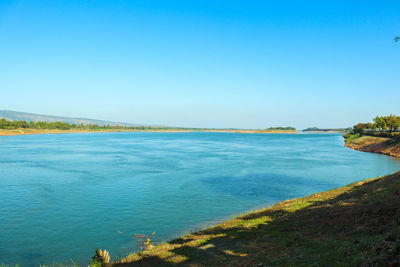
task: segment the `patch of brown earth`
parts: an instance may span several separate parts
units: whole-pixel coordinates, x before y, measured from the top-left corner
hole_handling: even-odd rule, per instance
[[[382,154],[398,158],[400,159],[400,137],[394,138],[388,138],[369,136],[364,136],[357,138],[350,141],[346,141],[345,146],[356,150],[362,151]]]

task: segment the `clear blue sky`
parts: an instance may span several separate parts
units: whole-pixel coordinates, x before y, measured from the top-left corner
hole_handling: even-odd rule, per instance
[[[257,128],[288,125],[301,128],[310,126],[331,127],[350,126],[360,121],[370,121],[375,115],[400,114],[400,43],[394,43],[393,38],[400,33],[400,1],[271,1],[165,0],[121,1],[77,0],[17,1],[1,0],[0,8],[0,109],[5,109],[53,115],[85,117],[135,123],[181,126]]]

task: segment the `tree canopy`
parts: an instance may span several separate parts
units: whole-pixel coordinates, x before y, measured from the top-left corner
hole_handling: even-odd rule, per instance
[[[355,133],[369,134],[385,136],[392,136],[400,134],[400,116],[398,116],[391,114],[392,115],[384,116],[378,116],[373,119],[373,123],[359,123],[353,127],[352,131]]]

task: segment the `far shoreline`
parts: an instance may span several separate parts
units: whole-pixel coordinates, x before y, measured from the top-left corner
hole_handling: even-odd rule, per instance
[[[254,134],[299,134],[299,132],[295,130],[227,130],[223,129],[207,130],[154,130],[147,130],[125,129],[117,129],[95,130],[78,130],[74,129],[70,130],[48,129],[39,129],[24,128],[20,129],[0,129],[0,136],[10,136],[25,135],[48,134],[56,134],[79,133],[94,133],[117,132],[140,132],[163,133],[177,133],[200,132],[217,132]]]

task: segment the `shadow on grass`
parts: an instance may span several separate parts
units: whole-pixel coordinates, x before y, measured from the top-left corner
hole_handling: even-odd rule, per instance
[[[114,266],[281,266],[399,266],[400,258],[400,172],[382,178],[368,181],[298,199],[281,202],[268,209],[246,215],[223,223],[213,228],[200,231],[155,247],[141,256],[136,255],[125,263],[116,263]]]

